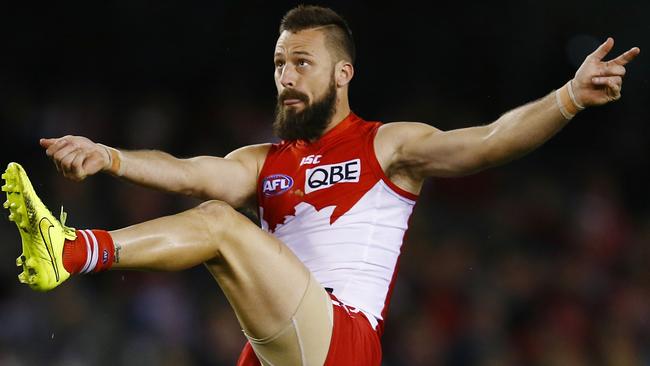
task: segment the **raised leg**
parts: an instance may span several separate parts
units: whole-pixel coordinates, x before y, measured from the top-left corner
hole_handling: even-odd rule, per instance
[[[276,238],[260,229],[245,217],[223,202],[211,201],[183,213],[154,220],[111,232],[109,238],[116,247],[114,269],[180,270],[204,263],[214,277],[228,299],[253,347],[263,365],[322,365],[326,358],[332,332],[332,304],[326,292],[289,248]],[[82,236],[91,235],[88,231],[77,231],[65,225],[65,213],[58,221],[37,196],[25,172],[19,164],[11,163],[2,177],[5,182],[1,189],[8,195],[3,207],[10,211],[9,219],[16,222],[21,238],[23,251],[15,263],[24,269],[18,279],[35,290],[46,291],[54,289],[70,277],[63,260],[66,243],[77,243],[78,233]],[[107,242],[92,235],[94,255],[85,259],[84,268],[100,259],[109,261],[110,255],[103,247]],[[87,249],[91,246],[86,241],[78,248]]]
[[[292,251],[278,239],[257,227],[252,222],[223,202],[209,201],[192,210],[128,227],[110,233],[119,252],[119,261],[114,264],[113,269],[128,269],[180,270],[204,263],[228,299],[248,337],[263,341],[275,337],[293,327],[300,327],[299,321],[309,323],[307,328],[300,332],[309,339],[292,340],[295,336],[277,338],[301,347],[298,351],[304,354],[292,358],[299,361],[282,360],[282,364],[322,364],[326,356],[332,329],[331,304],[326,293]],[[305,363],[305,357],[317,360]],[[310,309],[298,309],[303,305]]]

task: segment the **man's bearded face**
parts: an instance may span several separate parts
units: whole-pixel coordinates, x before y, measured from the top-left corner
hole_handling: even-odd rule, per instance
[[[276,136],[284,140],[314,140],[320,137],[326,128],[335,112],[336,98],[336,87],[333,75],[330,84],[324,96],[310,104],[308,96],[294,89],[285,89],[282,93],[278,95],[276,109],[275,120],[273,124],[273,130]],[[303,110],[299,111],[292,107],[284,104],[285,100],[296,99],[301,101],[305,106]]]

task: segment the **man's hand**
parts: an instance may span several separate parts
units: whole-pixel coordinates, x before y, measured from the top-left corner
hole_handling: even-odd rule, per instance
[[[612,60],[606,61],[602,59],[612,50],[615,41],[610,37],[591,54],[587,57],[576,73],[572,82],[572,86],[577,102],[584,107],[601,105],[619,99],[621,95],[622,79],[626,72],[625,65],[634,59],[640,52],[639,47],[634,47]]]
[[[59,171],[67,178],[76,181],[80,181],[91,175],[103,170],[108,170],[111,166],[111,157],[107,148],[84,137],[69,135],[59,138],[40,139],[40,145],[46,149],[47,156],[51,158]]]

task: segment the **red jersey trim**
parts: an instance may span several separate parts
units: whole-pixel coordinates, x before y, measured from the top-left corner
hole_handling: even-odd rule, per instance
[[[372,122],[366,121],[351,112],[342,122],[333,129],[329,131],[313,144],[320,144],[327,140],[335,137],[346,130],[351,125],[355,123],[371,123],[375,124],[368,136],[365,149],[365,153],[371,168],[375,175],[397,194],[414,202],[418,199],[418,195],[407,191],[401,188],[391,181],[381,167],[374,150],[374,140],[378,130],[382,122]],[[267,167],[274,159],[277,152],[289,147],[290,143],[284,140],[279,143],[271,144],[258,175],[257,183],[259,187],[265,175]],[[259,195],[259,188],[258,191],[258,202],[261,202]],[[298,142],[304,144],[303,140]]]

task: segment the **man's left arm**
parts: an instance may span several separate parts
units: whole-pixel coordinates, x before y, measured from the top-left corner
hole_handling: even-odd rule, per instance
[[[430,176],[462,176],[504,163],[524,155],[538,147],[564,127],[573,116],[583,108],[605,104],[620,98],[622,79],[625,74],[625,65],[636,57],[640,52],[639,48],[634,47],[612,60],[602,61],[612,48],[614,43],[613,38],[609,38],[587,57],[576,73],[574,78],[561,88],[538,100],[511,110],[492,123],[482,126],[446,131],[441,131],[425,124],[405,122],[390,123],[382,126],[375,145],[382,165],[389,175],[404,176],[406,171],[410,179],[417,181]]]

